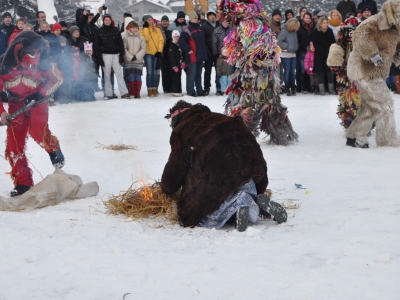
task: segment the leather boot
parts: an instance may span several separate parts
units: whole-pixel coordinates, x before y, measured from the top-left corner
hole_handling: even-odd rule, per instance
[[[136,85],[136,90],[135,88],[136,95],[135,93],[135,98],[140,99],[140,94],[142,83],[142,81],[135,81]]]
[[[152,88],[153,94],[154,97],[158,95],[157,87],[153,87],[155,88]]]
[[[336,95],[336,92],[334,88],[334,83],[328,83],[329,94],[332,95]]]
[[[289,84],[287,85],[285,85],[285,94],[288,96],[292,96],[292,95]]]
[[[153,88],[148,88],[148,97],[154,97],[153,92]]]
[[[318,84],[319,90],[319,92],[321,96],[325,96],[325,87],[324,83],[320,83],[322,84]]]
[[[289,85],[291,86],[291,92],[292,96],[295,96],[296,94],[296,85],[294,84]]]
[[[400,94],[400,75],[396,75],[395,77],[394,75],[394,82],[397,95],[398,94]]]
[[[128,85],[130,89],[128,89],[129,93],[132,97],[135,97],[136,93],[136,82],[134,81],[130,81]]]

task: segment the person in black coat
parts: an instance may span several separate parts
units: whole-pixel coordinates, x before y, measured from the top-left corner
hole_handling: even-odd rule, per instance
[[[300,27],[297,32],[299,47],[297,53],[300,69],[299,75],[300,80],[301,92],[305,94],[307,90],[310,90],[308,82],[309,82],[308,77],[306,71],[304,67],[304,59],[307,52],[307,48],[309,45],[311,39],[311,35],[315,27],[312,17],[311,13],[307,12],[303,15],[303,19],[300,22]]]
[[[321,95],[325,95],[325,90],[324,79],[326,74],[328,80],[329,94],[336,94],[334,87],[334,78],[333,74],[330,69],[327,65],[326,61],[329,53],[330,46],[335,43],[335,38],[332,29],[329,28],[327,19],[323,18],[320,18],[317,23],[315,28],[311,36],[315,49],[314,64],[313,72],[317,73],[318,79],[319,90]]]
[[[353,13],[355,17],[356,15],[356,10],[357,12],[356,6],[354,2],[350,0],[343,0],[337,4],[336,9],[337,10],[339,11],[342,17],[343,22],[346,18],[347,13]]]
[[[185,69],[186,65],[183,59],[183,53],[178,44],[180,34],[178,30],[174,30],[172,34],[173,42],[169,45],[168,52],[168,56],[170,68],[172,72],[172,95],[177,97],[181,97],[182,95],[181,78],[182,70]]]
[[[164,15],[161,19],[161,25],[160,29],[162,30],[164,37],[164,41],[163,56],[161,69],[162,79],[162,84],[164,93],[171,93],[172,89],[173,81],[174,74],[172,74],[169,61],[169,47],[172,42],[172,31],[168,29],[169,27],[169,20],[168,16]]]
[[[98,29],[99,28],[95,25],[97,21],[102,13],[104,7],[100,7],[97,14],[95,15],[91,14],[86,10],[78,9],[77,12],[76,23],[80,30],[81,36],[83,36],[87,38],[91,43],[94,43],[95,37],[95,33]]]
[[[183,31],[180,36],[179,41],[179,45],[184,53],[185,61],[189,66],[188,87],[189,91],[189,95],[195,97],[200,96],[204,96],[204,94],[201,83],[201,77],[203,65],[203,61],[207,60],[207,51],[204,34],[199,24],[198,16],[196,12],[193,11],[188,14],[189,18],[189,24]],[[195,90],[195,85],[196,85],[197,94]]]
[[[46,40],[49,42],[50,50],[50,56],[53,57],[59,52],[59,49],[60,45],[58,40],[55,34],[54,34],[50,31],[50,27],[48,23],[44,21],[40,23],[40,31],[36,33],[40,35]]]
[[[374,0],[363,0],[358,4],[357,9],[357,10],[361,10],[366,6],[368,6],[371,10],[372,15],[374,15],[378,13],[377,4]]]
[[[14,31],[16,27],[12,24],[12,20],[11,15],[9,12],[4,12],[2,18],[3,16],[3,21],[1,25],[0,26],[0,31],[4,32],[7,36],[7,46],[8,44],[8,40]]]

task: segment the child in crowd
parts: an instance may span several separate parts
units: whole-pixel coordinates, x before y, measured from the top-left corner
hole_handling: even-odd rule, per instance
[[[318,93],[317,86],[318,85],[317,74],[312,72],[314,67],[314,59],[315,49],[312,41],[311,41],[307,49],[307,51],[306,55],[304,59],[304,66],[307,73],[310,77],[311,92],[315,94],[317,94]]]
[[[179,97],[183,96],[182,92],[181,79],[182,70],[186,68],[186,65],[183,58],[183,53],[180,48],[178,43],[180,35],[179,31],[173,29],[172,36],[173,40],[169,47],[168,54],[169,61],[171,67],[174,72],[173,74],[172,87],[172,96]]]
[[[81,100],[86,101],[96,101],[94,94],[95,90],[98,85],[98,76],[96,70],[96,66],[94,61],[92,57],[93,51],[93,44],[88,41],[84,43],[84,48],[85,54],[83,57],[83,66],[84,70],[82,70],[84,73],[84,79],[87,80],[87,84],[85,84],[85,88],[82,91],[82,96]]]
[[[10,37],[8,41],[8,44],[9,46],[18,33],[22,32],[25,24],[26,24],[26,22],[24,18],[20,18],[17,20],[17,24],[16,27]]]
[[[71,75],[72,71],[70,47],[67,47],[67,39],[63,36],[58,36],[59,45],[59,49],[57,54],[53,58],[54,61],[59,69],[63,75],[63,82],[60,86],[55,93],[55,100],[60,103],[68,103],[71,98]]]
[[[131,93],[135,98],[139,99],[142,82],[141,76],[142,76],[144,64],[144,56],[146,53],[146,42],[143,36],[140,35],[139,26],[132,18],[128,17],[125,20],[125,24],[128,24],[126,28],[126,33],[123,37],[123,39],[125,50],[125,71],[128,78]]]
[[[72,72],[72,77],[71,96],[72,100],[81,100],[82,91],[83,87],[83,80],[82,71],[81,73],[82,66],[80,54],[80,50],[77,46],[72,46],[71,51],[73,65]]]
[[[216,67],[216,73],[218,77],[220,77],[221,92],[224,93],[229,85],[231,84],[231,80],[230,82],[229,77],[233,72],[233,66],[230,65],[225,61],[228,55],[227,49],[223,48],[222,47],[220,56],[217,58]]]

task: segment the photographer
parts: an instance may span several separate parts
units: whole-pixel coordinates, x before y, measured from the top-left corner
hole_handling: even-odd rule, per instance
[[[157,96],[157,79],[156,68],[157,58],[162,56],[162,53],[164,45],[164,40],[160,29],[155,26],[153,19],[151,15],[145,15],[142,20],[143,20],[143,29],[140,30],[140,34],[145,38],[146,42],[146,53],[144,57],[147,74],[146,79],[146,83],[148,90],[148,96],[151,97]]]

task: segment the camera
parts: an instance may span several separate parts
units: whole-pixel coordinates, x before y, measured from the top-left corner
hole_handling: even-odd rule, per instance
[[[104,4],[103,3],[102,8],[103,10],[107,10],[107,6]]]

